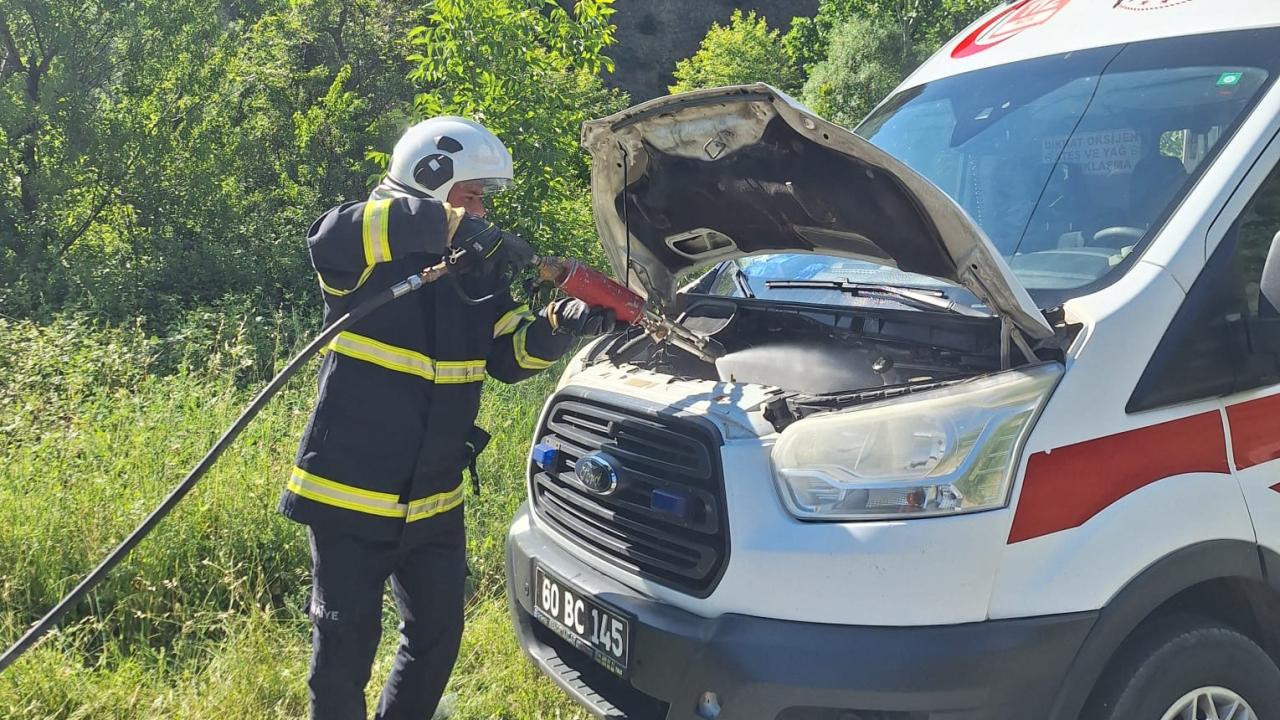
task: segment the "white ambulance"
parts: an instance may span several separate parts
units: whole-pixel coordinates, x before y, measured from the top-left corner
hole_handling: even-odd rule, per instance
[[[521,643],[538,667],[598,717],[685,720],[1175,720],[1280,720],[1280,85],[1280,0],[1024,0],[999,7],[941,49],[850,134],[765,84],[662,97],[585,126],[597,226],[616,272],[666,314],[707,339],[704,352],[627,333],[598,340],[574,358],[538,424],[529,466],[528,497],[508,534],[509,601]]]

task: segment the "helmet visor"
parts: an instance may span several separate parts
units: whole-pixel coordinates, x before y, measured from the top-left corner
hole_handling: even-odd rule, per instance
[[[494,177],[492,178],[478,178],[459,181],[458,185],[468,186],[467,189],[486,197],[503,192],[511,186],[512,182],[510,178]]]

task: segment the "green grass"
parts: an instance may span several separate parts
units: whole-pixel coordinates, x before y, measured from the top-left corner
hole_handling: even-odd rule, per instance
[[[257,419],[195,490],[65,622],[61,629],[0,676],[0,718],[305,718],[309,627],[302,609],[308,590],[309,561],[303,528],[276,515],[274,508],[312,399],[314,368],[302,372]],[[209,315],[175,338],[151,339],[138,329],[100,328],[69,318],[44,326],[0,320],[0,516],[0,643],[8,645],[124,537],[188,470],[247,403],[256,389],[308,329],[305,322],[284,318],[230,321]],[[585,717],[523,658],[511,632],[503,595],[502,542],[509,518],[523,498],[523,463],[536,416],[557,369],[515,387],[488,383],[479,421],[495,438],[479,464],[485,494],[467,501],[469,553],[477,588],[451,690],[457,693],[460,719]],[[372,706],[394,650],[396,617],[388,603],[383,638],[369,695]]]

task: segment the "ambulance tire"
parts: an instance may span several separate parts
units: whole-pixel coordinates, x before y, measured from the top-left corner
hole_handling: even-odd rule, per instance
[[[1121,650],[1100,682],[1091,703],[1079,720],[1162,720],[1188,693],[1205,688],[1224,688],[1244,699],[1253,711],[1253,720],[1280,720],[1280,669],[1269,655],[1251,639],[1235,630],[1210,619],[1192,615],[1176,615],[1158,620],[1138,629]]]

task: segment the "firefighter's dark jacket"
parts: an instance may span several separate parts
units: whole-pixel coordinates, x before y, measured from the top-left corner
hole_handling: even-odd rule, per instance
[[[572,337],[554,333],[547,317],[535,317],[526,305],[514,302],[506,288],[497,288],[496,297],[477,306],[465,304],[445,281],[438,281],[384,306],[336,337],[323,357],[318,382],[318,399],[307,424],[279,510],[300,523],[337,529],[363,537],[409,541],[428,532],[429,519],[458,509],[463,499],[462,473],[469,460],[467,441],[477,413],[483,379],[488,375],[505,382],[519,381],[547,367],[570,348]],[[431,199],[398,198],[343,204],[325,213],[309,230],[308,247],[324,295],[326,321],[337,317],[364,298],[440,261],[461,212]]]

